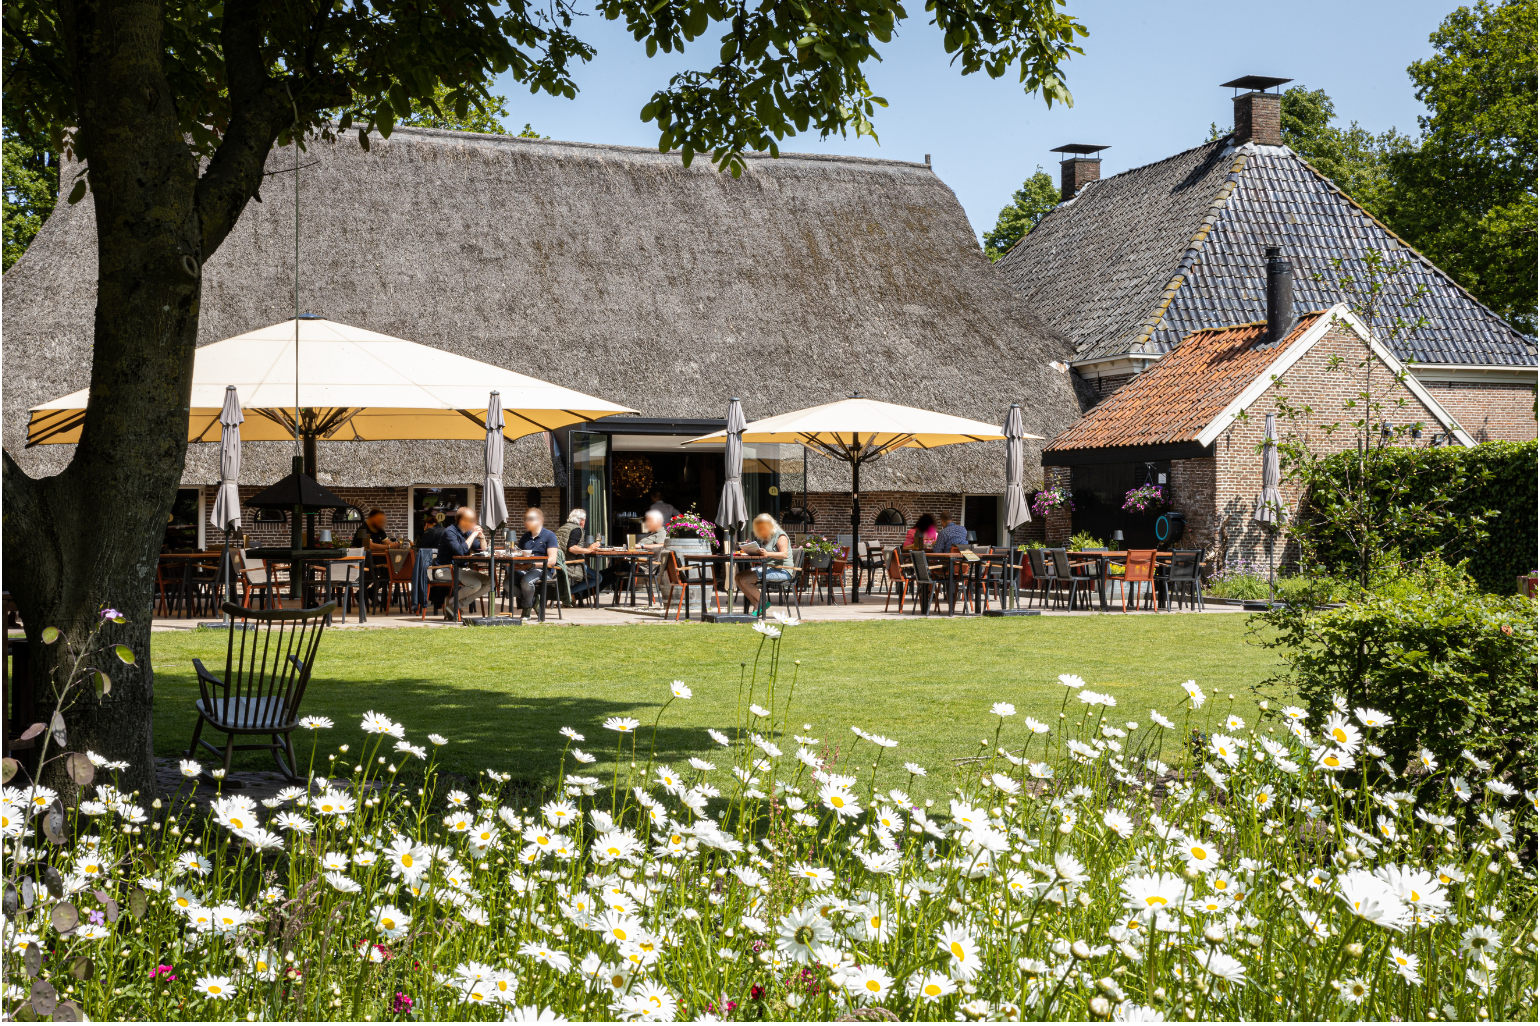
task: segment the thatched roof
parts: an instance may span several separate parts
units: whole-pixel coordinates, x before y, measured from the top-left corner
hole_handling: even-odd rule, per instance
[[[720,417],[730,396],[739,395],[751,420],[852,393],[999,423],[1011,402],[1022,402],[1028,432],[1052,438],[1080,414],[1070,376],[1050,365],[1071,357],[1069,342],[1038,327],[1023,302],[987,263],[954,193],[924,164],[810,155],[753,156],[740,180],[653,150],[400,128],[364,152],[353,137],[311,144],[301,171],[300,307],[326,317],[504,366],[663,417]],[[4,442],[30,474],[62,469],[72,446],[21,449],[27,408],[87,385],[96,265],[93,204],[61,205],[4,281]],[[278,173],[205,268],[200,345],[293,316],[293,178]],[[479,443],[321,443],[320,468],[331,487],[472,481],[482,474]],[[983,444],[883,458],[862,479],[868,488],[990,492],[1003,488],[1003,445]],[[512,486],[550,483],[550,462],[536,436],[509,447],[506,481]],[[280,443],[252,443],[246,451],[242,477],[255,483],[286,474],[290,450]],[[217,480],[217,444],[191,446],[186,482]],[[822,468],[813,486],[847,484],[833,468]],[[270,171],[293,167],[292,150],[273,154]]]

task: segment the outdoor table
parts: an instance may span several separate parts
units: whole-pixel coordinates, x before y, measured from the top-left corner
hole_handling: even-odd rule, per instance
[[[367,623],[367,592],[369,568],[363,556],[348,556],[345,549],[318,549],[252,548],[245,551],[246,558],[263,560],[271,572],[275,564],[289,567],[290,576],[290,597],[298,599],[303,607],[309,597],[308,593],[316,583],[308,578],[307,569],[312,566],[321,566],[324,576],[323,581],[329,581],[331,564],[360,564],[360,582],[359,623]],[[325,621],[329,626],[331,622],[329,613]]]
[[[630,560],[625,588],[616,580],[612,605],[618,606],[622,590],[629,592],[630,604],[633,608],[636,604],[635,586],[639,568],[644,563],[650,564],[659,557],[661,553],[646,549],[602,548],[584,557],[585,561],[591,559],[595,560],[605,558]],[[650,565],[644,576],[649,598],[649,604],[652,604],[652,571]],[[594,569],[599,569],[596,563]]]
[[[1128,550],[1092,551],[1070,551],[1066,554],[1073,559],[1095,559],[1098,571],[1092,576],[1097,580],[1100,605],[1103,612],[1110,608],[1107,593],[1107,584],[1121,580],[1121,574],[1113,574],[1110,569],[1112,564],[1125,564],[1128,556]],[[1156,551],[1156,578],[1158,583],[1160,579],[1159,569],[1163,566],[1169,566],[1172,556],[1171,551]],[[1157,608],[1161,605],[1160,600],[1156,598]]]
[[[476,562],[487,562],[494,595],[497,590],[497,563],[507,563],[510,573],[521,567],[534,568],[547,566],[547,556],[503,551],[483,552],[452,556],[451,595],[456,622],[461,620],[458,593],[461,564]],[[545,622],[545,585],[549,577],[543,573],[536,591],[538,621]]]
[[[773,559],[771,555],[752,555],[741,553],[725,553],[721,554],[703,553],[675,553],[682,562],[709,563],[716,565],[726,565],[729,578],[733,578],[737,564],[751,565]],[[703,618],[706,613],[704,599],[701,612]],[[747,596],[743,596],[747,613]]]
[[[947,615],[956,615],[955,610],[959,583],[964,584],[971,593],[977,590],[981,581],[983,569],[989,563],[999,560],[1002,556],[994,554],[986,555],[970,552],[926,553],[927,560],[946,560],[946,577],[949,609]],[[961,576],[956,564],[960,561],[968,565],[968,575],[966,579]]]

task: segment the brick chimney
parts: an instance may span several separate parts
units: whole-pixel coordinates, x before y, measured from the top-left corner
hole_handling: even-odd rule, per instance
[[[1109,147],[1084,144],[1068,144],[1049,151],[1061,154],[1061,202],[1072,200],[1081,187],[1090,182],[1099,179],[1101,158],[1095,154]]]
[[[1281,93],[1267,91],[1293,80],[1261,76],[1243,76],[1222,86],[1247,90],[1234,97],[1234,125],[1232,140],[1234,144],[1241,145],[1249,142],[1267,146],[1281,146],[1283,142],[1281,132]]]

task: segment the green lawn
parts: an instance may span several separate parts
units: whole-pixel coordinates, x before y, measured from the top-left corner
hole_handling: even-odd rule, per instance
[[[600,727],[605,716],[630,715],[642,720],[641,751],[672,680],[683,679],[695,697],[672,704],[658,733],[659,758],[676,763],[713,748],[704,728],[730,729],[735,720],[740,662],[753,659],[761,637],[746,626],[692,624],[508,629],[334,631],[326,635],[304,709],[337,721],[327,744],[360,741],[359,716],[369,708],[403,721],[413,742],[434,731],[451,739],[441,754],[449,768],[473,774],[488,766],[530,781],[554,777],[561,726],[571,726],[588,737],[582,746],[601,758],[588,772],[607,771],[617,735]],[[963,619],[804,624],[786,632],[782,661],[801,660],[791,729],[810,722],[814,736],[848,748],[852,724],[901,742],[883,761],[897,767],[907,759],[941,770],[955,757],[977,753],[979,739],[993,733],[992,702],[1014,702],[1016,734],[1025,735],[1020,717],[1057,718],[1064,691],[1056,676],[1073,672],[1118,701],[1110,721],[1147,720],[1151,706],[1170,712],[1181,700],[1180,682],[1194,678],[1224,706],[1230,693],[1250,704],[1250,688],[1271,674],[1277,659],[1247,638],[1247,617],[1240,615],[1129,617],[1112,615],[1083,618]],[[197,655],[217,674],[224,661],[223,631],[154,634],[156,752],[169,756],[185,746],[191,735],[196,684],[189,661]],[[266,757],[248,756],[240,765],[272,765]]]

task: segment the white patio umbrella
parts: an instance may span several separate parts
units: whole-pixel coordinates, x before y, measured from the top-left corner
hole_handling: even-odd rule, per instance
[[[205,346],[196,351],[188,430],[188,441],[209,441],[218,422],[226,386],[237,385],[248,413],[239,433],[244,441],[283,441],[297,437],[346,440],[483,439],[488,389],[500,391],[505,423],[502,433],[509,440],[615,414],[637,411],[513,371],[420,344],[311,315],[303,316]],[[31,409],[27,446],[78,441],[90,390],[84,389]]]
[[[1273,535],[1285,516],[1283,500],[1279,487],[1281,476],[1276,440],[1275,414],[1268,413],[1265,417],[1262,456],[1262,488],[1257,498],[1253,515],[1253,520],[1264,525],[1266,550],[1269,566],[1269,603],[1274,598]]]
[[[859,574],[860,512],[860,467],[898,448],[928,448],[968,442],[1004,440],[1005,436],[996,426],[955,416],[862,398],[857,394],[850,398],[749,423],[741,435],[746,443],[798,443],[829,457],[850,463],[852,478],[852,564],[855,576]],[[688,445],[724,441],[725,430],[694,439]],[[859,587],[854,588],[852,601],[860,602]]]
[[[227,600],[235,602],[234,586],[230,553],[230,536],[232,531],[242,525],[241,508],[238,486],[241,458],[240,426],[244,420],[237,388],[232,385],[226,387],[223,405],[218,419],[221,426],[220,480],[210,515],[211,526],[223,531],[225,536],[222,569]]]
[[[503,432],[505,424],[499,392],[494,390],[490,393],[485,419],[485,470],[480,508],[480,522],[490,542],[492,534],[507,522],[508,516],[502,478],[504,458]]]

